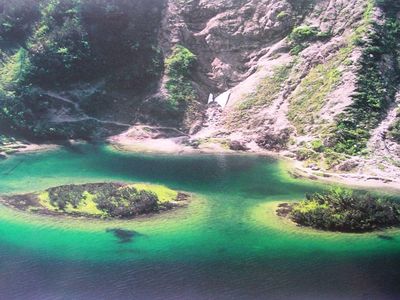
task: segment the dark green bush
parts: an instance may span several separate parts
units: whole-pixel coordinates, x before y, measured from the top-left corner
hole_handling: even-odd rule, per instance
[[[97,193],[95,201],[99,209],[106,212],[111,217],[125,218],[158,211],[158,197],[154,193],[146,191],[139,191],[132,187],[123,187],[117,189],[113,188],[107,189],[103,189],[98,193]]]
[[[293,30],[289,37],[294,42],[298,44],[303,42],[306,41],[314,39],[318,35],[319,31],[316,27],[306,26],[308,25],[304,25],[294,28]]]
[[[352,232],[363,232],[388,227],[400,225],[400,204],[365,192],[356,192],[340,188],[334,188],[327,192],[308,195],[306,200],[294,205],[289,217],[297,223],[304,226],[309,226],[318,229],[333,231]]]
[[[162,0],[111,1],[105,0],[20,0],[10,1],[0,0],[0,37],[4,40],[16,38],[0,45],[1,50],[5,50],[4,58],[0,57],[1,68],[0,73],[0,118],[7,121],[14,128],[30,137],[41,138],[93,138],[108,130],[91,121],[73,123],[50,123],[46,121],[51,108],[57,109],[41,90],[60,90],[76,88],[76,84],[94,84],[102,81],[101,95],[109,101],[114,100],[110,95],[116,91],[136,96],[147,91],[155,86],[163,71],[162,56],[157,46],[157,32],[161,16]],[[110,107],[104,104],[103,111]]]
[[[389,137],[398,142],[399,144],[400,142],[400,113],[395,122],[389,129]]]
[[[291,43],[291,54],[296,55],[309,46],[309,43],[314,41],[327,39],[327,38],[331,37],[331,32],[322,32],[316,27],[312,27],[307,25],[303,25],[294,28],[289,36]]]
[[[169,78],[166,85],[169,94],[168,97],[168,101],[172,109],[183,112],[189,103],[196,100],[196,93],[191,82],[191,74],[198,58],[188,49],[180,45],[177,45],[170,56],[165,61],[165,66],[166,72]]]
[[[364,48],[360,65],[361,67],[358,73],[357,87],[356,92],[353,97],[353,103],[345,112],[339,116],[336,129],[334,134],[336,138],[334,149],[335,151],[352,155],[360,154],[366,147],[372,129],[376,127],[385,116],[386,112],[395,97],[397,87],[400,82],[400,70],[398,60],[400,56],[399,48],[400,42],[400,23],[397,19],[396,15],[400,10],[399,5],[390,0],[386,0],[377,2],[385,10],[386,16],[385,24],[372,24],[373,28],[368,38],[364,43]],[[386,57],[393,57],[393,65],[382,67],[383,64],[387,64]]]
[[[65,210],[70,204],[73,208],[77,208],[83,199],[85,193],[89,193],[93,195],[93,199],[98,209],[106,213],[107,216],[121,218],[126,218],[134,216],[159,211],[158,196],[151,192],[142,190],[138,190],[132,187],[122,185],[113,183],[104,183],[102,184],[67,185],[48,189],[49,196],[51,204],[61,210]]]
[[[24,43],[25,38],[30,34],[32,29],[32,25],[39,19],[40,15],[40,0],[0,0],[0,41],[15,43]]]

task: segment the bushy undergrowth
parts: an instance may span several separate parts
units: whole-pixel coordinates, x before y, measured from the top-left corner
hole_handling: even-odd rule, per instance
[[[400,225],[400,204],[365,192],[357,192],[340,188],[335,188],[327,192],[319,193],[308,195],[306,200],[294,205],[289,217],[297,223],[304,226],[309,226],[318,229],[333,231],[352,232],[364,232],[387,227]]]
[[[400,22],[397,18],[397,14],[400,10],[398,2],[391,0],[381,0],[376,2],[384,11],[386,15],[386,19],[384,24],[380,24],[374,23],[370,25],[372,28],[366,38],[358,40],[359,45],[363,48],[363,52],[360,64],[360,69],[358,73],[357,88],[355,95],[353,96],[354,102],[339,118],[335,132],[336,140],[334,148],[335,151],[353,155],[358,154],[365,149],[372,129],[375,128],[384,117],[390,104],[392,103],[396,92],[396,88],[400,81],[399,57],[400,29]],[[388,62],[388,57],[393,58]]]
[[[36,0],[0,0],[0,41],[4,42],[19,43],[24,41],[26,37],[30,34],[32,29],[32,25],[40,18],[40,1]]]
[[[306,25],[302,25],[294,28],[289,36],[291,43],[291,53],[295,55],[299,54],[303,50],[308,47],[310,43],[319,40],[323,40],[331,37],[331,32],[322,32],[316,27]]]
[[[157,195],[150,191],[144,190],[140,190],[132,186],[123,186],[111,183],[103,184],[70,185],[51,188],[47,190],[49,197],[50,203],[58,209],[63,211],[72,207],[72,209],[78,209],[88,198],[93,201],[98,210],[106,216],[120,218],[126,218],[134,216],[159,211],[159,200]]]
[[[110,93],[116,90],[139,94],[152,87],[158,80],[161,75],[163,67],[161,54],[157,47],[157,31],[161,17],[161,0],[114,1],[102,0],[31,0],[25,1],[1,1],[0,24],[0,57],[0,117],[7,120],[13,127],[29,136],[51,138],[90,138],[97,134],[94,122],[60,123],[45,123],[51,104],[41,90],[59,90],[68,89],[77,84],[91,84],[100,80],[104,83],[103,93],[111,100]]]
[[[392,139],[399,143],[400,143],[400,112],[399,115],[397,118],[397,119],[393,125],[391,125],[389,135]]]
[[[165,61],[165,67],[168,78],[166,85],[168,92],[168,102],[171,109],[183,112],[190,103],[196,100],[196,93],[191,82],[191,74],[197,60],[196,56],[188,49],[180,45],[177,45],[170,56]]]

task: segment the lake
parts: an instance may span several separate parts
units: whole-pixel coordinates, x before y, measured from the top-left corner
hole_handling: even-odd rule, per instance
[[[127,221],[92,220],[64,217],[41,216],[0,206],[0,299],[273,299],[400,299],[400,229],[364,234],[348,234],[328,233],[299,228],[280,220],[272,213],[275,201],[294,201],[303,199],[306,193],[321,190],[329,187],[310,181],[294,179],[287,174],[285,163],[267,157],[247,155],[160,155],[119,152],[108,146],[96,145],[77,145],[72,147],[39,153],[21,154],[0,162],[0,194],[14,194],[36,191],[61,184],[111,181],[132,182],[146,182],[165,185],[171,188],[189,192],[195,195],[189,206],[150,217]],[[137,233],[131,241],[122,240],[109,229],[133,230]]]

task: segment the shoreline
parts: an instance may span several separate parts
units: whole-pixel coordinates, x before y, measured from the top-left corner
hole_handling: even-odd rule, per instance
[[[157,192],[156,190],[163,186],[139,182],[132,183],[116,182],[102,182],[98,183],[88,183],[77,185],[74,184],[52,187],[45,190],[22,194],[0,195],[0,204],[13,210],[25,213],[31,213],[38,216],[48,217],[65,218],[84,220],[113,221],[131,221],[139,219],[151,219],[152,217],[183,208],[187,208],[190,202],[192,202],[194,195],[187,192],[172,190],[165,187],[166,190]],[[107,215],[105,210],[100,210],[93,212],[93,208],[89,211],[85,209],[86,201],[92,202],[93,197],[82,196],[87,192],[93,193],[106,185],[112,185],[117,188],[128,187],[133,187],[140,191],[146,191],[154,193],[157,197],[157,206],[156,210],[151,209],[142,212],[138,211],[128,217]],[[75,208],[67,207],[71,204],[66,202],[65,209],[61,209],[51,204],[49,199],[42,199],[43,194],[48,194],[50,189],[63,189],[68,193],[73,193],[73,188],[78,188],[82,187],[84,191],[81,196],[83,197],[79,202]],[[159,193],[174,193],[174,195],[163,195]],[[173,198],[163,199],[167,196]],[[95,206],[98,202],[93,202]]]
[[[291,170],[286,170],[290,173],[295,172],[290,175],[293,177],[299,176],[299,178],[304,178],[322,183],[342,185],[347,187],[356,189],[361,188],[367,190],[376,190],[389,192],[396,193],[400,192],[400,181],[393,181],[387,182],[387,178],[376,177],[365,174],[349,173],[339,173],[324,171],[314,171],[301,165],[302,162],[282,156],[281,159],[287,159],[289,165]]]
[[[11,204],[0,195],[0,206],[1,206],[10,210],[17,213],[24,214],[41,218],[56,220],[84,221],[91,222],[97,222],[103,224],[119,224],[123,225],[138,221],[150,221],[159,217],[170,216],[173,214],[182,210],[182,208],[188,208],[190,202],[194,199],[193,195],[187,202],[173,207],[173,208],[166,210],[162,210],[158,212],[154,212],[146,214],[142,214],[131,218],[118,218],[83,215],[64,212],[36,211],[31,211],[27,209],[21,209]]]
[[[0,150],[0,155],[2,159],[6,159],[13,155],[28,153],[42,152],[54,150],[61,146],[56,144],[44,143],[46,144],[26,143],[21,143],[17,142],[15,143],[9,144],[2,147],[4,149]]]
[[[355,237],[360,238],[381,238],[382,235],[387,236],[398,235],[400,232],[400,227],[389,227],[387,228],[364,232],[345,232],[321,230],[306,226],[302,226],[293,221],[289,218],[280,216],[276,213],[279,205],[283,203],[292,203],[297,201],[295,200],[282,200],[280,201],[271,201],[260,204],[251,209],[251,214],[255,221],[275,230],[286,233],[296,235],[305,235],[310,237],[315,236],[313,237],[333,239],[339,236],[353,238]]]
[[[343,185],[352,188],[372,189],[382,191],[396,193],[400,192],[400,178],[396,180],[388,178],[361,173],[350,172],[344,173],[320,170],[315,171],[310,168],[303,166],[301,161],[289,156],[287,151],[279,152],[274,152],[262,149],[256,145],[251,145],[247,151],[236,151],[221,147],[218,143],[209,143],[204,147],[195,148],[180,144],[181,141],[175,138],[151,139],[135,139],[123,134],[108,138],[106,143],[118,151],[163,154],[189,155],[193,154],[236,155],[256,155],[274,158],[285,162],[285,170],[294,179],[300,178],[315,181],[322,183]]]
[[[138,153],[176,155],[255,155],[273,158],[284,162],[284,170],[291,178],[298,179],[304,179],[327,184],[335,184],[357,189],[358,188],[392,193],[396,193],[400,192],[400,179],[387,178],[379,176],[375,176],[361,172],[357,173],[353,172],[342,173],[322,170],[313,170],[308,167],[304,167],[303,162],[296,160],[288,151],[276,152],[269,151],[259,147],[254,143],[248,145],[247,151],[238,151],[232,150],[222,144],[221,141],[216,139],[208,141],[196,148],[184,143],[190,138],[187,136],[152,138],[140,138],[130,135],[132,129],[121,134],[107,138],[104,143],[117,151]],[[24,144],[24,147],[14,149],[12,153],[5,155],[4,159],[14,155],[50,151],[61,147],[56,144]],[[80,141],[72,141],[75,143],[80,143]]]

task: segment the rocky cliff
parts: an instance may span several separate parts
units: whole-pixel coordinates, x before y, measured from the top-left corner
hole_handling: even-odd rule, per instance
[[[259,147],[293,156],[315,170],[328,169],[343,172],[356,170],[382,176],[398,173],[400,149],[396,137],[398,102],[397,92],[399,81],[399,4],[394,1],[345,0],[279,1],[270,0],[260,1],[200,1],[169,1],[164,18],[161,43],[167,52],[175,44],[184,45],[198,56],[198,65],[192,79],[201,87],[203,103],[209,93],[218,94],[230,90],[230,98],[226,107],[210,105],[205,112],[202,128],[195,123],[193,139],[215,138],[240,141],[251,146],[255,144]]]

